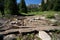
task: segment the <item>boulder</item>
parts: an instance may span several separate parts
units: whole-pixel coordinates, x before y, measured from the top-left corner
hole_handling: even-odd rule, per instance
[[[6,22],[4,20],[0,20],[0,26],[1,26]]]
[[[54,26],[58,26],[58,20],[54,19],[52,19],[48,20],[52,23],[49,25]]]
[[[2,23],[2,24],[6,22],[6,20],[0,19],[0,23]]]
[[[4,40],[16,40],[16,36],[13,34],[11,34],[6,36],[5,35]]]
[[[48,21],[52,21],[50,22],[54,23],[58,21],[55,19],[51,19]]]
[[[43,31],[39,31],[39,33],[38,37],[43,40],[51,40],[51,38],[47,33]]]
[[[58,14],[56,14],[54,15],[57,20],[60,21],[60,15]]]
[[[11,21],[10,24],[16,24],[18,22],[16,21]]]

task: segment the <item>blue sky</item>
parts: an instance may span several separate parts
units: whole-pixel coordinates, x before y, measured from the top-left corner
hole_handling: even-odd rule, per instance
[[[25,1],[27,5],[30,4],[40,4],[41,2],[41,0],[25,0]],[[18,4],[20,1],[21,0],[17,0]]]

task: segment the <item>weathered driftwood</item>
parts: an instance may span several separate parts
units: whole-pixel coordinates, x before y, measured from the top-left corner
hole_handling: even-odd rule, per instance
[[[7,30],[8,30],[12,28],[34,28],[36,27],[28,26],[20,26],[16,25],[12,25],[10,26],[6,26],[5,28],[1,28],[0,31]]]
[[[12,25],[12,27],[24,28],[36,28],[33,26],[34,27],[30,26],[24,26]]]
[[[12,29],[1,32],[0,33],[1,34],[5,34],[17,32],[21,33],[24,32],[29,32],[37,30],[36,31],[46,30],[44,31],[55,30],[60,30],[60,27],[50,26],[39,26],[41,27],[29,28],[24,28]]]

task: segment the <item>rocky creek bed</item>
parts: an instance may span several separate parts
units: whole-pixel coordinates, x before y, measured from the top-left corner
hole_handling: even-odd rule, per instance
[[[60,25],[58,20],[54,19],[48,19],[42,16],[23,16],[25,17],[21,16],[12,16],[14,17],[7,18],[3,17],[5,18],[0,18],[0,40],[60,40],[60,30],[59,32],[60,28]]]

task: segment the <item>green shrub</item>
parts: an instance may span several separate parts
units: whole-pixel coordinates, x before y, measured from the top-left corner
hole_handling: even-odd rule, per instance
[[[54,15],[47,15],[46,18],[53,19],[51,18],[55,18]]]
[[[36,39],[37,40],[42,40],[38,37],[37,37],[33,34],[28,34],[26,35],[17,37],[17,40],[32,40]]]

